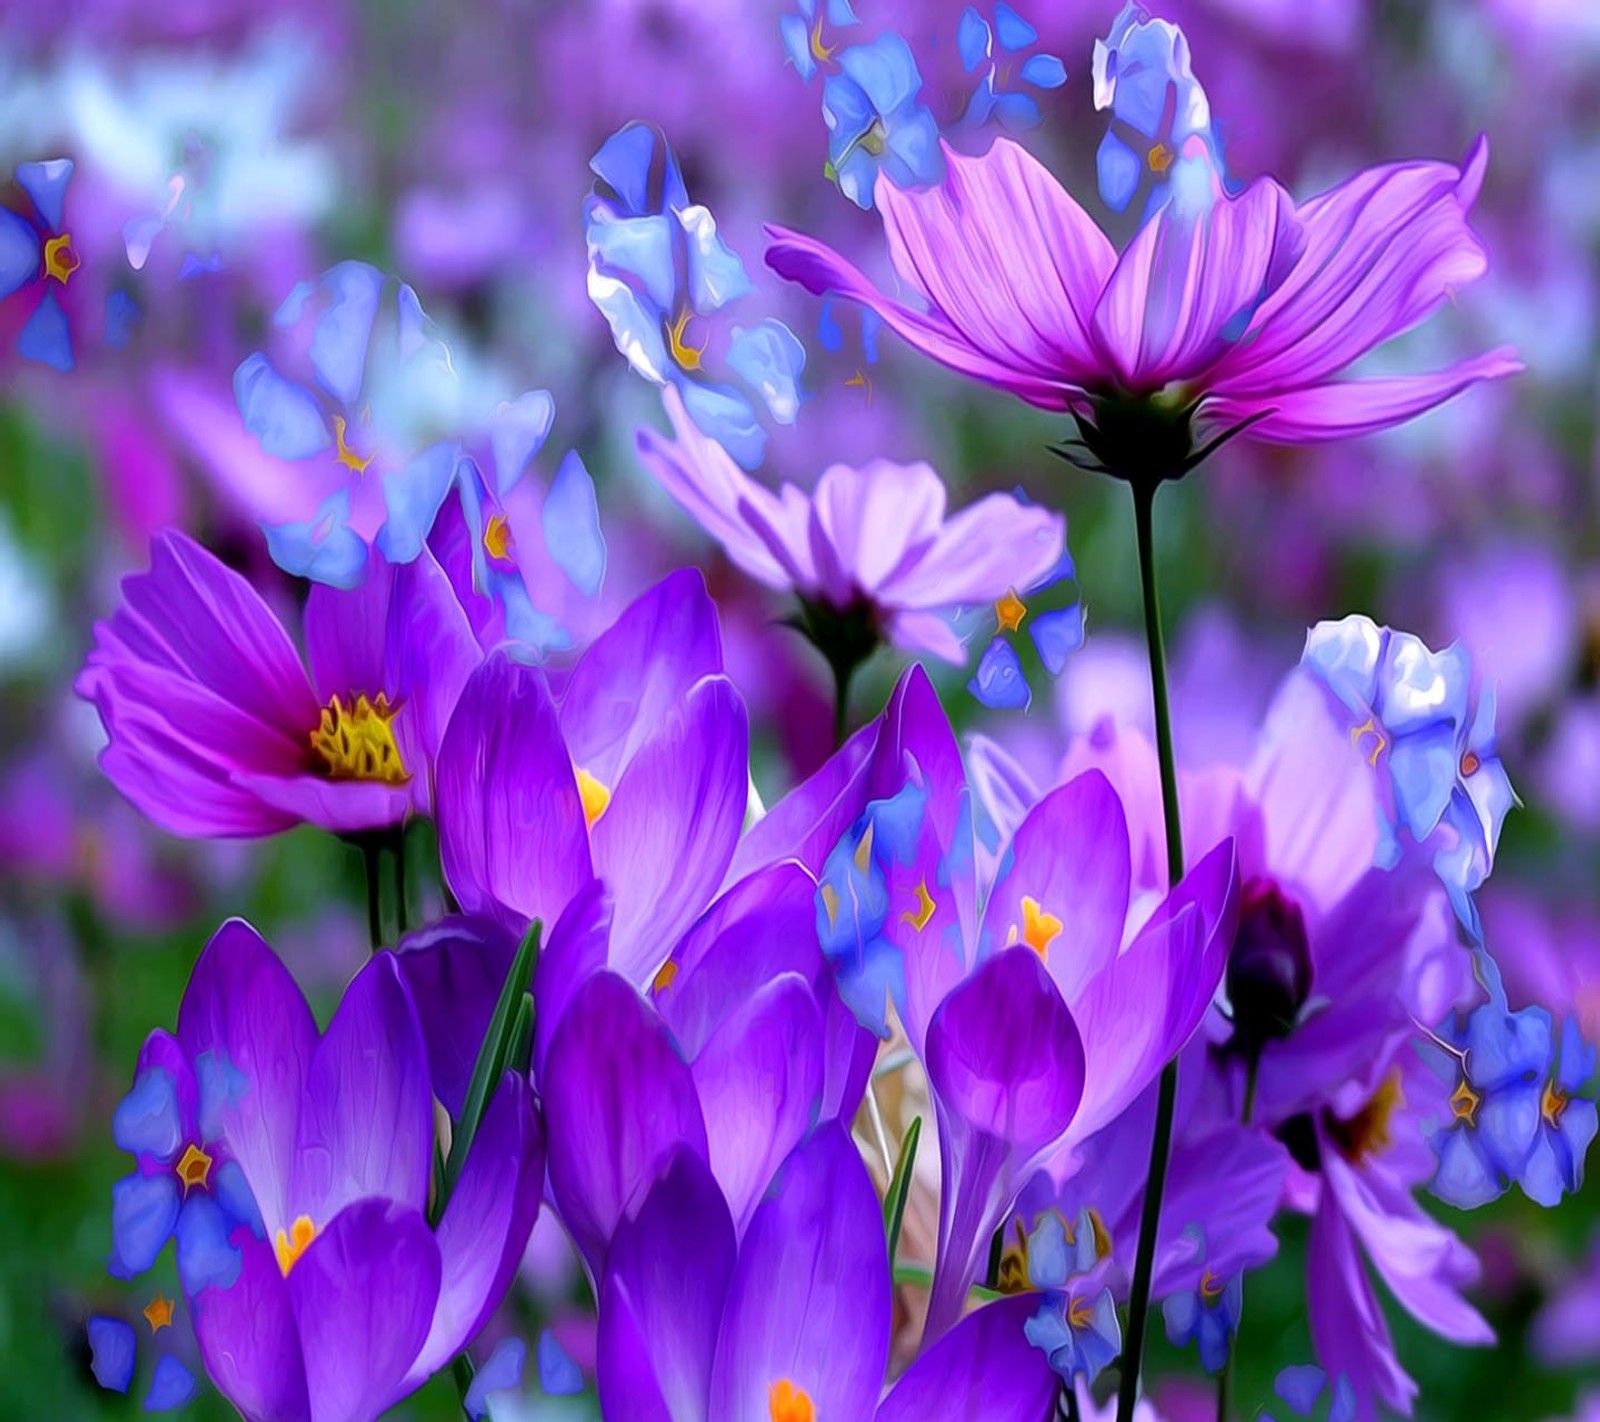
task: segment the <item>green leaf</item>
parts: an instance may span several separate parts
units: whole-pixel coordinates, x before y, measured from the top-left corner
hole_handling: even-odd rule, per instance
[[[913,1120],[904,1137],[899,1157],[894,1169],[883,1204],[889,1260],[892,1270],[901,1231],[920,1135],[921,1119],[920,1115]]]
[[[455,1187],[494,1090],[511,1062],[519,1017],[525,1002],[529,1017],[529,1032],[531,1041],[531,999],[528,994],[541,933],[541,922],[534,920],[522,942],[506,977],[478,1055],[461,1117],[457,1122],[444,1172],[443,1188],[436,1199],[436,1211],[441,1215]]]

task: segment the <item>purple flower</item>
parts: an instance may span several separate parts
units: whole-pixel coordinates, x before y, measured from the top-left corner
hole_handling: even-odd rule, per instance
[[[374,556],[365,582],[349,593],[317,585],[308,598],[305,621],[309,674],[285,629],[250,584],[181,532],[169,532],[152,543],[150,571],[123,580],[123,605],[102,624],[75,689],[96,707],[109,740],[99,762],[110,780],[148,817],[172,833],[188,837],[251,837],[272,834],[306,821],[341,834],[399,824],[410,814],[429,814],[434,804],[434,767],[450,710],[481,653],[445,575],[430,555],[397,569]]]
[[[966,654],[946,615],[971,603],[994,603],[1018,586],[1027,587],[1055,567],[1064,552],[1064,520],[1057,514],[996,493],[946,520],[946,490],[937,473],[925,463],[902,465],[879,459],[859,469],[834,464],[822,473],[812,496],[787,483],[776,495],[743,472],[720,446],[689,419],[674,389],[662,396],[677,438],[672,444],[650,429],[638,432],[639,455],[660,483],[723,547],[739,568],[771,588],[794,592],[805,605],[822,607],[831,617],[860,619],[872,640],[882,636],[911,653],[929,653],[959,664]]]
[[[636,986],[645,985],[723,882],[742,825],[748,793],[748,732],[744,705],[724,673],[716,615],[699,573],[687,569],[668,577],[629,606],[576,662],[557,701],[542,671],[495,652],[467,681],[443,739],[438,768],[438,817],[444,875],[461,908],[519,930],[537,916],[550,925],[592,877],[603,878],[614,905],[609,964]]]
[[[221,1134],[259,1209],[263,1235],[236,1228],[229,1240],[240,1256],[237,1278],[202,1288],[189,1298],[201,1354],[213,1382],[253,1422],[269,1419],[363,1420],[377,1415],[442,1368],[476,1334],[510,1283],[538,1210],[543,1151],[531,1090],[514,1072],[499,1082],[451,1198],[434,1226],[427,1219],[435,1137],[427,1055],[412,1000],[389,953],[375,956],[350,985],[325,1034],[319,1035],[309,1007],[277,957],[247,925],[236,921],[219,930],[197,963],[180,1010],[177,1039],[196,1061],[209,1056],[228,1088],[220,1114]]]
[[[1487,268],[1484,250],[1465,222],[1487,162],[1484,143],[1475,145],[1462,168],[1421,161],[1374,168],[1299,206],[1275,181],[1260,179],[1235,196],[1222,194],[1198,217],[1186,205],[1164,205],[1121,254],[1038,161],[1004,138],[973,159],[947,150],[949,177],[938,189],[908,192],[882,182],[877,195],[895,271],[925,309],[890,298],[840,255],[814,239],[774,227],[766,259],[775,270],[818,294],[834,293],[871,307],[911,345],[959,372],[1048,409],[1104,414],[1124,401],[1148,402],[1170,388],[1221,426],[1249,425],[1256,438],[1294,444],[1368,432],[1407,421],[1477,382],[1520,368],[1502,349],[1430,374],[1339,380],[1355,360],[1413,326]]]

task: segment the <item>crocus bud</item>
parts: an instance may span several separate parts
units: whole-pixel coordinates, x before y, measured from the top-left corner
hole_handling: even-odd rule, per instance
[[[1246,1053],[1255,1053],[1266,1041],[1285,1038],[1293,1032],[1311,987],[1312,969],[1303,915],[1298,905],[1272,880],[1253,880],[1245,889],[1238,928],[1226,971],[1226,990],[1232,1007],[1236,1042]]]

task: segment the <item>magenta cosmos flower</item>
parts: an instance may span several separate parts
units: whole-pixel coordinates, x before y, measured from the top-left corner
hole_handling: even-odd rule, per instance
[[[640,458],[666,491],[720,543],[736,566],[762,583],[838,614],[863,613],[873,630],[911,654],[926,653],[960,664],[965,651],[946,614],[961,607],[998,601],[1011,591],[1033,585],[1058,565],[1064,549],[1065,527],[1060,515],[1005,494],[991,494],[947,520],[945,485],[930,464],[876,460],[858,469],[836,463],[823,472],[810,496],[788,483],[776,494],[749,476],[720,445],[697,428],[674,389],[662,395],[677,441],[670,443],[653,430],[638,431]]]
[[[432,811],[434,759],[455,700],[482,654],[447,577],[429,554],[398,568],[374,556],[363,584],[349,592],[313,586],[304,615],[309,674],[289,634],[249,582],[176,530],[154,540],[149,571],[124,580],[122,606],[102,624],[75,689],[96,706],[108,737],[100,763],[110,781],[150,819],[173,834],[195,838],[264,836],[308,822],[338,833],[380,829]]]
[[[1460,168],[1433,161],[1375,167],[1300,205],[1272,179],[1259,179],[1234,196],[1218,192],[1203,212],[1170,203],[1148,221],[1121,254],[1049,172],[1016,143],[1002,139],[980,158],[947,151],[948,178],[932,190],[906,191],[880,180],[877,196],[895,272],[923,310],[887,295],[836,252],[814,239],[773,227],[767,261],[776,271],[818,293],[832,292],[868,306],[911,345],[957,371],[1046,408],[1096,415],[1102,435],[1132,407],[1161,406],[1179,415],[1183,442],[1159,477],[1179,474],[1188,451],[1188,415],[1198,411],[1222,427],[1249,426],[1256,438],[1293,444],[1372,432],[1416,417],[1475,383],[1520,369],[1508,349],[1497,349],[1433,373],[1342,379],[1353,362],[1416,324],[1488,267],[1485,250],[1466,222],[1486,165],[1486,143],[1480,138]]]

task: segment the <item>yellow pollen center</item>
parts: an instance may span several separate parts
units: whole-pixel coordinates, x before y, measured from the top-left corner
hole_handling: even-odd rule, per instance
[[[1102,1259],[1109,1257],[1112,1252],[1112,1240],[1104,1220],[1098,1210],[1090,1208],[1088,1212],[1091,1228],[1093,1232],[1097,1258]]]
[[[928,889],[925,877],[919,883],[916,890],[916,909],[908,909],[902,913],[902,921],[912,925],[919,933],[925,928],[936,910],[936,904]]]
[[[149,1324],[153,1335],[163,1327],[171,1327],[174,1314],[174,1302],[158,1292],[144,1309],[143,1314]]]
[[[1202,1275],[1199,1288],[1202,1297],[1208,1301],[1213,1301],[1221,1295],[1224,1289],[1224,1283],[1215,1277],[1210,1270],[1206,1269]]]
[[[875,828],[875,822],[870,820],[857,846],[853,857],[855,866],[858,872],[865,876],[869,873],[870,868]]]
[[[206,1187],[212,1162],[211,1156],[198,1146],[190,1143],[175,1166],[175,1172],[183,1183],[185,1194],[193,1187]]]
[[[1018,630],[1027,610],[1025,605],[1012,588],[995,604],[995,608],[999,630],[1014,632]]]
[[[1165,173],[1172,163],[1175,156],[1172,150],[1162,143],[1157,143],[1150,150],[1148,156],[1149,165],[1152,171],[1158,174]]]
[[[1469,750],[1463,756],[1460,763],[1460,773],[1463,778],[1467,778],[1473,775],[1481,766],[1481,760],[1477,754]]]
[[[576,768],[576,776],[587,827],[592,828],[606,810],[610,802],[612,792],[602,782],[581,768]]]
[[[1398,1068],[1389,1073],[1365,1107],[1348,1121],[1331,1123],[1330,1131],[1348,1159],[1359,1162],[1386,1149],[1392,1141],[1391,1127],[1394,1113],[1405,1102]]]
[[[1043,910],[1037,900],[1025,895],[1022,901],[1024,917],[1022,941],[1037,954],[1042,962],[1047,962],[1048,948],[1062,930],[1062,921],[1057,917]]]
[[[1072,1327],[1081,1330],[1091,1326],[1093,1314],[1093,1307],[1090,1301],[1075,1296],[1071,1299],[1068,1310],[1068,1321]]]
[[[65,286],[70,276],[80,269],[81,262],[72,245],[72,238],[67,232],[47,240],[44,247],[43,258],[46,277],[53,278]]]
[[[689,344],[686,336],[688,325],[694,314],[685,306],[668,328],[668,334],[671,354],[675,362],[686,371],[699,370],[706,347],[705,343],[697,346]]]
[[[1363,724],[1351,730],[1350,737],[1353,748],[1360,749],[1363,737],[1370,733],[1375,741],[1369,757],[1369,764],[1375,767],[1379,756],[1386,746],[1385,738],[1376,726],[1374,717],[1369,716]]]
[[[808,1394],[786,1378],[772,1384],[769,1390],[769,1422],[815,1422],[815,1408]]]
[[[497,514],[492,517],[485,528],[483,536],[483,544],[489,555],[498,560],[506,560],[509,555],[511,536],[508,522],[504,515]]]
[[[827,914],[830,930],[836,925],[838,911],[840,902],[838,893],[832,884],[824,882],[821,886],[819,892]]]
[[[338,462],[353,472],[363,475],[373,460],[372,454],[362,456],[357,454],[346,441],[347,422],[342,416],[335,416],[333,422],[336,441]]]
[[[1568,1103],[1569,1098],[1557,1088],[1553,1082],[1549,1082],[1545,1085],[1541,1100],[1541,1116],[1552,1127],[1559,1127],[1561,1117]]]
[[[1007,1294],[1018,1294],[1030,1288],[1028,1272],[1028,1237],[1020,1218],[1013,1222],[1016,1239],[1014,1244],[1008,1244],[1002,1252],[996,1275],[996,1284],[1000,1292]]]
[[[652,980],[652,992],[658,995],[670,987],[677,977],[679,970],[678,965],[673,961],[669,959],[659,969]]]
[[[368,781],[403,787],[410,781],[396,742],[392,722],[400,707],[389,704],[386,694],[380,692],[374,700],[361,693],[348,705],[336,694],[322,710],[319,726],[310,733],[311,749],[320,759],[329,778],[338,781]]]
[[[823,16],[820,12],[810,36],[810,48],[813,56],[820,64],[830,61],[835,49],[824,44],[822,39],[823,23]]]
[[[881,120],[874,119],[868,130],[858,141],[861,148],[873,157],[880,157],[887,151],[887,133]]]
[[[309,1216],[301,1215],[293,1221],[290,1231],[278,1230],[275,1244],[276,1258],[282,1273],[286,1278],[293,1267],[312,1242],[316,1235],[316,1228]]]
[[[1462,1081],[1449,1099],[1449,1103],[1453,1118],[1464,1122],[1469,1126],[1475,1126],[1475,1114],[1481,1102],[1479,1095],[1473,1091],[1466,1081]]]

